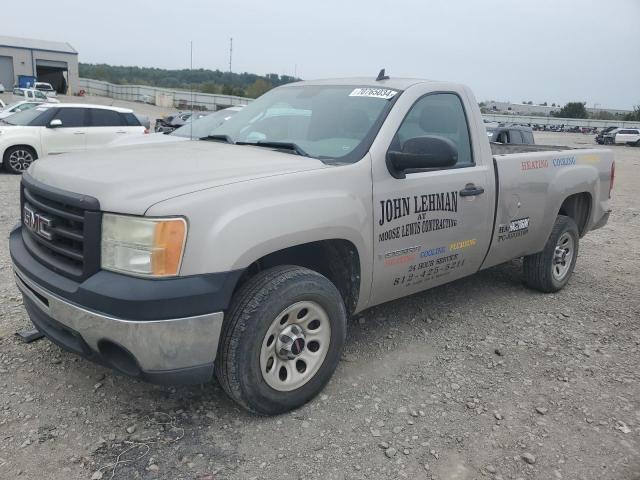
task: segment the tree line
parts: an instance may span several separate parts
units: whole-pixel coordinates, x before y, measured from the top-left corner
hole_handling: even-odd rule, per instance
[[[640,105],[634,107],[634,111],[624,114],[614,114],[605,110],[591,113],[587,112],[586,107],[586,102],[569,102],[559,111],[553,114],[554,116],[564,118],[589,118],[605,120],[638,121],[640,121]]]
[[[173,70],[145,67],[121,66],[115,66],[104,64],[93,64],[79,63],[79,73],[81,77],[110,82],[116,84],[146,85],[157,87],[188,90],[192,89],[199,92],[241,96],[256,98],[272,88],[299,80],[291,76],[272,73],[261,75],[246,72],[242,73],[224,72],[219,70],[199,69],[177,69]]]

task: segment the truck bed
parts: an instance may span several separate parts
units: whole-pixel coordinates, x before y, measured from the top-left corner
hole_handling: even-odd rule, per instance
[[[575,150],[575,148],[566,146],[543,145],[529,144],[504,144],[491,142],[490,144],[493,155],[502,155],[522,153],[554,151]]]
[[[496,172],[497,188],[496,214],[492,245],[482,268],[541,251],[550,233],[557,215],[566,199],[572,195],[588,195],[589,206],[584,213],[582,222],[578,221],[581,235],[598,226],[608,210],[609,190],[614,152],[604,149],[538,145],[507,145],[491,143]],[[527,227],[515,232],[509,230],[513,221],[522,221]]]

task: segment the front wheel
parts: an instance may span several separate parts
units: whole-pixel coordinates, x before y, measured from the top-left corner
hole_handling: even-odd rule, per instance
[[[20,174],[26,171],[28,168],[37,158],[35,151],[29,147],[23,146],[15,146],[7,149],[4,154],[3,159],[3,163],[8,172],[15,174]]]
[[[325,277],[309,269],[293,266],[280,266],[259,273],[247,281],[236,294],[223,327],[216,360],[216,375],[227,394],[246,409],[258,414],[271,415],[283,413],[303,405],[319,393],[331,377],[339,362],[346,337],[346,312],[342,298],[334,285]]]
[[[551,233],[542,252],[533,255],[525,256],[523,264],[525,282],[530,287],[547,293],[559,291],[567,284],[573,272],[578,254],[579,240],[579,233],[577,225],[572,218],[558,214]]]

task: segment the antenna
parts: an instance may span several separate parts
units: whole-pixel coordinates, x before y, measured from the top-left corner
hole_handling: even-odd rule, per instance
[[[231,36],[230,40],[229,55],[229,71],[231,74],[232,70],[232,61],[233,43],[233,39]]]
[[[386,75],[385,74],[385,68],[381,69],[377,76],[376,81],[388,80],[390,77]]]

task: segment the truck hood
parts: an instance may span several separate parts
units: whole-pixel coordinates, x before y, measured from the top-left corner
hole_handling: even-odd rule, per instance
[[[99,199],[102,210],[115,212],[141,215],[153,204],[177,196],[234,183],[250,181],[271,176],[282,175],[329,167],[318,160],[262,147],[242,146],[205,141],[191,141],[127,147],[119,147],[46,157],[33,163],[27,172],[35,179],[45,184],[67,191],[88,195]]]

